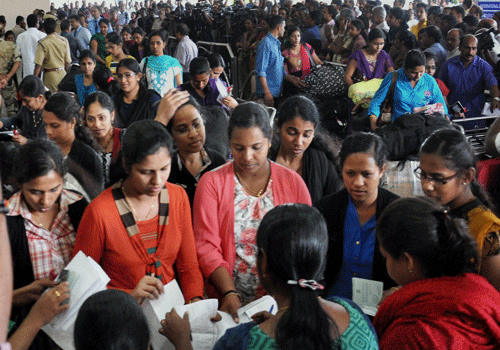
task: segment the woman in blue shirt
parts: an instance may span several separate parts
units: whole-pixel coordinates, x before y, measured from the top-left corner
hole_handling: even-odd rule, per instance
[[[387,274],[385,263],[376,240],[376,220],[386,206],[399,197],[380,187],[379,182],[385,171],[386,149],[385,145],[381,138],[371,133],[361,133],[353,134],[346,138],[342,144],[339,156],[345,188],[318,201],[315,205],[324,216],[327,224],[329,235],[329,244],[327,266],[325,271],[326,297],[339,296],[352,299],[352,278],[356,277],[384,282],[384,290],[393,287],[394,283]]]
[[[95,53],[91,50],[84,50],[81,54],[79,60],[80,66],[83,72],[82,74],[78,74],[74,77],[77,95],[80,106],[83,106],[85,103],[85,99],[92,93],[98,91],[93,81],[93,77],[92,77],[94,69],[96,66],[96,57]]]
[[[438,103],[442,104],[446,115],[448,113],[445,101],[437,83],[433,77],[425,73],[425,67],[426,59],[422,52],[418,50],[410,50],[405,59],[404,67],[399,69],[396,83],[394,91],[394,98],[392,120],[406,114],[413,114],[415,108]],[[381,106],[386,97],[391,85],[394,72],[390,72],[384,79],[380,87],[371,101],[368,111],[372,130],[374,131],[377,127],[376,123],[381,113]]]

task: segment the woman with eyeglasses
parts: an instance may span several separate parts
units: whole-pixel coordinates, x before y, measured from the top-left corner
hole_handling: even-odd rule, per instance
[[[493,206],[488,197],[477,181],[476,161],[472,147],[462,133],[456,130],[448,129],[435,132],[422,144],[420,151],[420,167],[416,169],[415,174],[420,179],[424,193],[429,197],[433,198],[439,203],[450,208],[450,214],[456,217],[464,219],[468,222],[470,234],[475,238],[478,244],[480,260],[480,266],[479,273],[485,277],[496,289],[500,291],[500,220],[492,211]]]
[[[116,120],[116,127],[121,128],[126,128],[134,122],[144,119],[154,119],[156,116],[159,102],[161,99],[160,95],[153,89],[146,89],[141,83],[142,74],[139,65],[135,59],[131,58],[125,58],[118,63],[116,70],[116,78],[121,89],[116,94],[114,98],[115,107],[118,114]]]

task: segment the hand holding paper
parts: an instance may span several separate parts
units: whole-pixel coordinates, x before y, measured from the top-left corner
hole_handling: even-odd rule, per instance
[[[193,348],[191,345],[191,332],[189,316],[188,312],[185,312],[183,317],[181,318],[174,308],[171,312],[166,313],[165,318],[161,323],[162,327],[159,332],[168,338],[174,345],[177,350],[184,349],[188,350]]]

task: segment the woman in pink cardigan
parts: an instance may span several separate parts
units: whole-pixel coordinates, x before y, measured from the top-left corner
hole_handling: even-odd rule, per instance
[[[208,293],[221,299],[220,310],[230,313],[237,322],[237,309],[244,303],[251,301],[265,293],[258,281],[256,263],[257,252],[256,243],[256,232],[262,218],[271,209],[278,205],[286,203],[302,203],[311,205],[311,198],[305,183],[297,173],[268,160],[267,156],[271,141],[272,130],[268,113],[263,107],[251,102],[237,106],[232,113],[229,123],[229,136],[231,150],[234,160],[218,168],[204,174],[200,180],[196,191],[194,203],[194,228],[197,251],[200,267],[204,276],[210,282]]]

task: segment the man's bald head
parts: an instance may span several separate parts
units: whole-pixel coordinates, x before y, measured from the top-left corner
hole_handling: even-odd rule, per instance
[[[494,28],[495,32],[498,30],[498,26],[496,21],[491,18],[483,18],[479,23],[478,28],[480,29],[484,28],[487,29]]]
[[[460,29],[454,28],[450,30],[449,30],[446,36],[446,42],[445,46],[448,51],[451,51],[458,47],[460,43],[460,41],[461,37],[462,39],[463,33]]]

